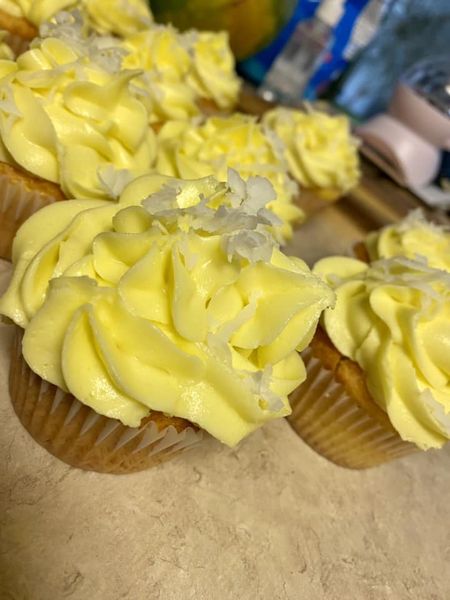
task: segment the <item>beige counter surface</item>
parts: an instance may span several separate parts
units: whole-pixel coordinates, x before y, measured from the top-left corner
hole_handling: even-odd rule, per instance
[[[205,445],[152,470],[122,477],[78,471],[58,461],[31,440],[16,418],[8,401],[7,382],[10,328],[2,324],[0,338],[0,598],[11,600],[190,600],[278,600],[349,600],[443,600],[450,597],[450,446],[442,451],[422,453],[372,470],[355,472],[339,468],[318,456],[298,438],[285,421],[269,424],[232,451],[209,439]],[[311,260],[331,252],[346,252],[367,227],[370,197],[364,214],[355,216],[351,199],[313,219],[297,233],[289,249]],[[0,277],[4,286],[10,268],[2,263]],[[389,206],[381,220],[389,218]]]

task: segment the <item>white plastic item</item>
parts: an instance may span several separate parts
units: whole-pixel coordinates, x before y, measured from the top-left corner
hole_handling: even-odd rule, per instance
[[[367,156],[401,185],[405,186],[420,187],[431,182],[437,174],[441,158],[440,149],[422,137],[403,123],[388,114],[382,114],[372,119],[367,123],[357,129],[357,133],[363,140],[362,152]]]

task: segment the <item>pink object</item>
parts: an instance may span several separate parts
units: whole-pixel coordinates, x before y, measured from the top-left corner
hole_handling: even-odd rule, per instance
[[[366,124],[358,128],[357,133],[364,141],[363,152],[402,186],[420,187],[429,183],[435,176],[439,168],[441,154],[438,148],[421,137],[411,129],[388,114],[382,114],[372,119]]]
[[[422,94],[404,83],[400,83],[396,88],[387,113],[376,116],[357,129],[357,133],[363,140],[362,152],[377,164],[399,183],[404,186],[421,187],[430,183],[438,173],[442,149],[450,150],[450,118],[446,113],[439,109]]]
[[[446,115],[439,111],[426,99],[418,94],[411,88],[403,84],[399,84],[395,91],[389,107],[388,112],[391,116],[400,121],[417,133],[423,138],[439,148],[450,150],[450,120]]]

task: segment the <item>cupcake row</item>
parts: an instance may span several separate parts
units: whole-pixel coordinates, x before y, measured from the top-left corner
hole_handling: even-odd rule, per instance
[[[446,416],[450,405],[450,274],[447,270],[450,245],[450,232],[414,214],[403,222],[374,233],[354,250],[361,258],[331,257],[320,260],[311,271],[300,258],[285,256],[273,232],[280,220],[268,207],[276,195],[272,185],[262,177],[243,179],[231,169],[226,183],[211,176],[191,181],[154,174],[142,176],[126,186],[118,201],[70,200],[49,205],[31,216],[18,231],[13,246],[14,271],[10,285],[0,300],[0,313],[16,325],[16,340],[11,361],[10,390],[15,413],[34,439],[57,457],[76,467],[111,473],[125,473],[148,468],[200,442],[205,433],[232,447],[268,421],[286,416],[294,429],[316,451],[338,464],[356,469],[373,466],[421,449],[440,448],[450,437],[450,422]]]
[[[310,212],[350,191],[360,176],[357,147],[345,117],[276,107],[259,118],[231,112],[238,99],[239,83],[225,35],[154,26],[143,2],[93,3],[19,3],[22,12],[16,16],[39,25],[27,51],[0,60],[0,239],[3,257],[12,258],[14,276],[0,302],[0,313],[17,329],[10,370],[10,393],[15,412],[31,436],[51,453],[75,467],[103,472],[126,473],[151,467],[211,436],[232,447],[270,420],[285,417],[310,446],[337,464],[356,469],[376,465],[416,450],[441,447],[450,435],[450,328],[449,230],[429,224],[418,214],[372,234],[352,251],[355,257],[328,257],[310,269],[302,259],[285,255],[281,247]],[[111,26],[120,20],[121,31]]]
[[[263,176],[269,179],[278,194],[271,207],[282,220],[278,230],[282,242],[290,237],[294,226],[302,223],[308,213],[348,192],[359,180],[357,144],[350,132],[348,120],[312,110],[305,112],[286,109],[274,109],[260,119],[240,113],[229,113],[237,103],[240,84],[225,34],[192,31],[181,34],[171,27],[153,25],[123,37],[99,35],[80,10],[58,13],[52,20],[41,25],[39,37],[34,38],[29,49],[14,59],[0,60],[0,177],[3,183],[0,198],[0,257],[9,258],[12,238],[19,225],[38,208],[63,199],[95,199],[116,201],[126,184],[138,176],[153,172],[185,179],[213,175],[225,182],[230,166],[245,177]]]

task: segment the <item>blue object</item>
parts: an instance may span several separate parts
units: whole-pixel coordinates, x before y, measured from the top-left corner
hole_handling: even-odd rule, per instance
[[[262,81],[267,71],[294,31],[297,23],[309,19],[313,17],[320,3],[320,0],[299,0],[293,15],[290,20],[281,31],[275,40],[268,46],[253,56],[237,64],[237,69],[239,74],[253,83],[258,86]]]

